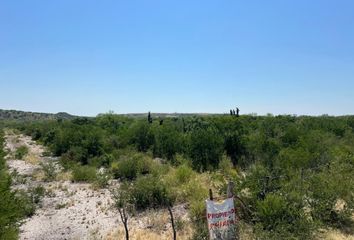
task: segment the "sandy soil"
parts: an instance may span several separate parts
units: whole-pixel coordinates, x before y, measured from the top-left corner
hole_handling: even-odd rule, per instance
[[[124,229],[118,214],[114,208],[110,189],[118,187],[119,183],[113,180],[108,189],[94,189],[90,184],[82,183],[73,183],[69,180],[58,180],[50,182],[46,182],[42,181],[40,176],[41,168],[41,163],[51,161],[56,162],[57,158],[44,157],[43,154],[46,150],[43,146],[39,145],[26,136],[15,134],[9,130],[6,134],[6,148],[9,152],[7,158],[7,162],[10,172],[17,172],[13,188],[27,190],[36,186],[44,186],[46,193],[37,209],[35,213],[31,218],[25,219],[20,228],[20,239],[25,240],[90,239],[124,239]],[[171,228],[169,222],[168,214],[166,210],[161,210],[157,211],[148,211],[139,213],[135,216],[130,218],[129,224],[131,239],[171,239]],[[23,160],[13,159],[15,149],[25,144],[29,149],[29,153]],[[188,221],[187,210],[183,205],[174,207],[175,217]],[[179,239],[186,239],[190,232],[189,230],[182,233]]]

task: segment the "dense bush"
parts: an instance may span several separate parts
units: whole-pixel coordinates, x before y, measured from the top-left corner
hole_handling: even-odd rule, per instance
[[[328,167],[326,167],[321,171],[311,176],[309,180],[309,189],[311,198],[310,205],[313,211],[311,212],[313,219],[317,219],[324,223],[328,224],[335,227],[342,227],[340,226],[351,222],[354,206],[354,182],[353,178],[354,160],[354,155],[350,155],[343,158],[339,158],[331,163]]]
[[[283,195],[271,193],[266,196],[264,200],[257,201],[257,206],[258,227],[260,227],[261,232],[258,232],[259,235],[266,234],[267,238],[276,239],[289,239],[296,238],[301,236],[301,239],[309,239],[312,228],[311,230],[311,223],[308,219],[304,211],[303,207],[304,207],[300,200],[295,198],[288,199]]]
[[[216,130],[210,128],[206,129],[201,129],[191,132],[190,136],[189,147],[189,151],[192,162],[194,169],[199,170],[205,170],[212,169],[217,167],[222,156],[223,150],[223,143],[224,145],[223,139]]]
[[[137,176],[146,174],[151,173],[152,170],[155,164],[151,158],[142,154],[138,153],[132,153],[131,155],[127,156],[122,156],[119,160],[112,163],[112,167],[111,168],[113,175],[117,178],[132,180],[136,178],[137,178]]]
[[[167,189],[165,185],[156,177],[152,175],[145,175],[147,176],[142,176],[137,179],[133,185],[131,189],[131,200],[134,204],[137,210],[140,210],[150,208],[155,208],[165,206],[169,203],[169,197]]]
[[[155,131],[155,135],[154,133],[155,139],[153,149],[155,155],[161,157],[166,158],[170,160],[172,160],[176,153],[181,152],[183,148],[183,144],[181,135],[176,128],[176,127],[170,124],[165,124],[165,125],[158,127]]]
[[[178,184],[182,184],[186,183],[193,177],[194,173],[192,169],[188,166],[184,164],[185,165],[181,165],[176,168],[175,177],[176,175],[176,181]]]
[[[138,121],[132,125],[129,133],[130,135],[131,141],[136,147],[138,151],[146,151],[153,145],[154,141],[154,136],[150,124],[144,121]]]
[[[0,192],[1,196],[0,207],[0,239],[17,239],[18,230],[17,229],[16,223],[23,215],[17,203],[16,199],[15,194],[11,192],[9,187],[10,183],[9,177],[2,168],[0,171]]]
[[[61,162],[64,167],[69,167],[78,163],[86,163],[90,160],[87,159],[87,151],[85,148],[78,146],[73,146],[66,152],[62,154],[61,158]]]
[[[92,182],[96,180],[96,169],[95,167],[87,166],[75,166],[73,169],[72,173],[73,181],[82,182],[82,181],[87,182]]]

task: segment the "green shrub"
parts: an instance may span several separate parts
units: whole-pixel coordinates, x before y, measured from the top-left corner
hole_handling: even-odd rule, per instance
[[[15,153],[15,157],[16,159],[20,159],[20,160],[24,158],[24,155],[25,157],[28,153],[29,152],[28,147],[23,145],[16,149]]]
[[[176,154],[174,157],[174,161],[173,159],[174,164],[178,166],[178,165],[182,165],[184,164],[190,166],[192,166],[191,160],[189,159],[185,156],[181,154]]]
[[[104,167],[109,167],[111,163],[112,163],[114,158],[112,154],[104,154],[101,156],[97,156],[89,159],[88,162],[89,165],[94,166],[98,168],[103,166]]]
[[[192,168],[187,165],[183,164],[183,165],[178,166],[175,173],[176,179],[179,184],[183,184],[188,182],[194,175],[195,173]]]
[[[135,179],[138,175],[142,175],[150,173],[154,167],[156,165],[151,158],[142,154],[138,153],[134,154],[130,155],[132,156],[124,156],[117,162],[113,162],[111,166],[111,169],[115,178],[119,178],[131,180]]]
[[[137,122],[132,126],[130,130],[131,138],[130,142],[133,143],[138,151],[146,151],[153,145],[154,141],[154,137],[150,124],[144,121],[141,121]]]
[[[156,129],[154,133],[155,138],[153,151],[155,156],[166,158],[170,160],[172,160],[176,153],[180,152],[182,148],[182,141],[181,136],[177,130],[174,126],[169,124],[165,124]]]
[[[100,170],[96,173],[96,178],[94,182],[94,185],[100,188],[103,188],[107,186],[109,182],[110,178],[111,180],[111,175],[102,169]]]
[[[41,163],[40,166],[41,166],[45,176],[44,181],[51,181],[55,180],[56,177],[58,173],[57,172],[56,165],[57,164],[52,161],[49,161],[45,163]]]
[[[96,180],[96,168],[94,167],[89,166],[85,165],[87,166],[77,166],[73,168],[72,177],[73,175],[73,181],[80,182],[92,182]]]
[[[327,167],[321,172],[313,174],[309,179],[310,185],[309,187],[311,200],[310,204],[312,209],[311,213],[314,219],[320,220],[324,223],[333,227],[341,228],[349,222],[353,222],[352,217],[354,210],[354,196],[353,198],[354,188],[353,172],[354,166],[354,157],[352,156],[346,159],[337,158],[339,159],[333,161],[331,165]],[[337,207],[336,204],[342,202],[342,207]]]
[[[15,199],[16,203],[20,209],[19,210],[20,216],[24,217],[28,217],[32,216],[35,212],[36,207],[35,202],[39,203],[41,198],[40,195],[41,194],[32,193],[30,192],[34,190],[33,189],[28,192],[22,191],[15,192]]]
[[[225,140],[224,147],[228,156],[231,158],[232,162],[236,165],[240,163],[241,156],[242,157],[245,153],[245,142],[241,133],[240,133],[236,130],[232,131],[230,131],[226,133],[224,138]]]
[[[301,203],[297,204],[299,199],[286,199],[284,196],[275,194],[268,194],[263,201],[258,201],[257,204],[258,230],[258,236],[266,236],[270,239],[277,239],[281,238],[292,239],[296,239],[298,236],[302,239],[308,239],[311,235],[311,230],[312,225],[308,218],[307,218]]]
[[[288,209],[286,200],[282,197],[277,195],[269,194],[267,196],[264,201],[259,201],[257,207],[258,216],[263,225],[266,230],[269,230],[276,229],[277,225],[281,224],[288,217],[287,215]]]
[[[21,206],[19,205],[16,197],[14,193],[10,191],[10,184],[11,182],[9,177],[4,170],[0,169],[0,191],[1,195],[0,208],[0,239],[17,239],[18,231],[16,223],[19,220],[23,217]],[[0,151],[1,153],[1,148]]]
[[[137,179],[133,185],[131,189],[131,199],[135,205],[136,209],[141,210],[149,208],[157,208],[162,206],[166,206],[168,204],[169,198],[166,186],[156,177],[151,175],[142,176]]]
[[[218,133],[215,129],[205,129],[207,130],[201,129],[192,132],[190,137],[189,148],[189,153],[192,160],[193,168],[198,171],[202,171],[210,169],[214,169],[217,168],[223,152],[223,139]]]
[[[87,150],[82,147],[77,146],[73,146],[66,152],[61,156],[61,162],[64,168],[70,168],[78,163],[85,163],[87,160]]]
[[[137,176],[139,171],[139,167],[134,160],[125,158],[127,159],[120,160],[119,162],[113,162],[111,168],[115,178],[119,178],[131,180],[135,179]]]
[[[235,178],[237,174],[236,169],[235,171],[234,166],[230,158],[224,155],[223,156],[219,164],[219,167],[218,167],[220,171],[223,175],[224,176],[228,178],[228,179]]]
[[[30,197],[31,198],[33,203],[35,204],[39,204],[41,201],[45,193],[45,188],[43,186],[39,185],[40,186],[37,186],[33,188],[29,189]]]

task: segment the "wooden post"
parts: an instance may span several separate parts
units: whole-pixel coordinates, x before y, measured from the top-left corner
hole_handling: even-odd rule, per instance
[[[212,189],[209,189],[209,195],[211,202],[213,199],[213,194]]]
[[[234,183],[235,182],[229,181],[227,188],[227,197],[229,198],[233,197],[234,193],[233,195]]]

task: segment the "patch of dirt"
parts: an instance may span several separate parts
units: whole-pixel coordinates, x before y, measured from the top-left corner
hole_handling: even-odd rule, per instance
[[[80,184],[68,182],[61,183],[56,182],[44,185],[48,194],[43,198],[41,206],[36,212],[36,214],[25,222],[21,227],[21,239],[90,239],[94,237],[101,239],[119,224],[118,216],[115,210],[111,208],[112,201],[108,189],[94,190],[87,184]]]

